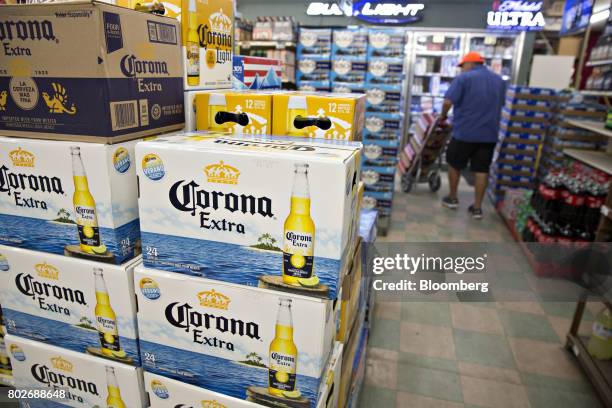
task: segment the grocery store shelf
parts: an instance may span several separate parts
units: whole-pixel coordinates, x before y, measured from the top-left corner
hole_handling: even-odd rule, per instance
[[[612,138],[612,130],[605,128],[604,122],[585,121],[577,120],[569,120],[564,121],[573,126],[578,127],[582,129],[588,130],[592,132]]]
[[[591,67],[597,66],[608,65],[612,64],[612,59],[605,59],[607,60],[592,61],[588,61],[586,64],[586,66]]]
[[[263,41],[261,40],[257,41],[242,41],[238,43],[241,48],[275,48],[279,49],[290,48],[296,48],[296,42],[284,41]]]
[[[584,95],[591,96],[597,96],[612,97],[612,91],[608,91],[588,90],[581,90],[583,91],[579,91]]]
[[[588,151],[572,149],[564,149],[564,154],[570,157],[580,161],[592,167],[602,171],[612,176],[612,155],[608,154],[604,152],[596,151]]]
[[[417,50],[415,54],[418,56],[453,56],[460,55],[461,51],[419,51]]]
[[[457,76],[455,75],[450,75],[441,73],[431,72],[427,72],[429,73],[425,73],[419,74],[415,73],[414,76],[421,77],[431,77],[438,76],[448,78],[453,78]]]

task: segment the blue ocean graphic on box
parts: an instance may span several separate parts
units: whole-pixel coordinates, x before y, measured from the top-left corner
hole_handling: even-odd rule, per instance
[[[78,245],[79,239],[76,225],[72,223],[63,223],[47,220],[0,214],[0,244],[64,255],[66,246],[71,245]],[[140,240],[139,221],[136,219],[115,229],[100,227],[100,235],[102,241],[110,253],[115,255],[115,263],[119,264],[136,256],[135,249]],[[86,258],[86,254],[80,257]]]
[[[141,351],[144,357],[143,368],[147,371],[168,377],[183,382],[200,386],[210,390],[242,399],[246,399],[246,389],[251,386],[268,387],[268,368],[250,366],[239,362],[178,349],[145,341],[140,341]],[[296,387],[302,395],[311,401],[311,406],[314,407],[317,400],[317,391],[319,387],[319,380],[315,378],[298,374],[296,380]],[[155,361],[147,361],[146,356],[155,356]],[[214,366],[214,370],[209,369]]]
[[[279,251],[264,251],[248,247],[233,244],[145,232],[141,232],[144,251],[143,256],[143,264],[148,267],[173,272],[179,272],[191,275],[252,286],[259,286],[259,276],[266,275],[280,276],[283,268],[283,253]],[[337,291],[337,272],[341,264],[340,260],[329,259],[314,256],[314,272],[322,284],[329,286],[329,298],[335,298]]]
[[[6,327],[9,334],[11,334],[52,345],[68,349],[75,351],[84,352],[89,348],[95,348],[99,349],[100,345],[99,338],[99,334],[95,327],[78,326],[19,312],[8,308],[3,307],[4,318],[7,323]],[[135,366],[140,366],[140,358],[137,340],[120,336],[119,341],[123,350],[133,361]],[[19,321],[18,325],[11,324],[12,321]],[[114,361],[122,361],[115,358]]]

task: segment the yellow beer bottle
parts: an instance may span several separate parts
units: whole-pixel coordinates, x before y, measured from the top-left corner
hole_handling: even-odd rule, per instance
[[[115,375],[114,368],[106,366],[106,371],[107,387],[108,393],[106,401],[107,408],[126,408],[125,404],[122,400],[120,390]]]
[[[295,391],[296,387],[297,355],[298,355],[297,348],[293,340],[293,326],[291,308],[291,299],[281,297],[279,300],[279,306],[275,329],[275,337],[270,344],[269,351],[269,393],[273,395],[281,395],[284,393]]]
[[[101,246],[100,236],[97,217],[95,201],[89,190],[87,178],[81,157],[79,147],[71,147],[74,188],[73,203],[81,250],[88,253],[92,253]]]
[[[110,357],[117,356],[122,357],[126,354],[121,350],[117,324],[116,315],[110,304],[110,300],[108,292],[101,268],[94,268],[96,304],[95,313],[99,335],[100,344],[102,353]]]
[[[4,331],[0,325],[0,374],[10,375],[12,371],[11,363],[8,355],[6,349],[4,338]]]
[[[283,261],[283,271],[282,276],[285,283],[296,285],[300,283],[300,279],[308,279],[313,277],[314,259],[315,226],[310,214],[310,198],[308,180],[308,164],[300,163],[295,165],[295,172],[293,188],[291,198],[290,212],[284,224]]]
[[[225,94],[218,92],[209,94],[208,109],[208,117],[209,129],[215,131],[224,131],[229,128],[230,123],[217,123],[216,117],[218,112],[223,112],[227,110],[226,105],[226,99]]]
[[[306,97],[299,95],[289,96],[287,110],[287,135],[306,137],[308,133],[307,126],[303,126],[303,121],[307,121],[307,110]]]
[[[189,86],[197,86],[200,82],[200,73],[199,38],[197,30],[197,17],[196,0],[190,0],[189,3],[187,24],[186,47],[187,82]]]

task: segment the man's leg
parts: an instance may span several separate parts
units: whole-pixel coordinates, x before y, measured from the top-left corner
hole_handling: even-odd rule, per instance
[[[458,186],[460,179],[460,171],[449,165],[448,168],[449,191],[449,197],[453,199],[457,199],[458,197],[457,196]]]
[[[482,209],[482,203],[488,183],[488,173],[475,172],[475,194],[474,209]]]

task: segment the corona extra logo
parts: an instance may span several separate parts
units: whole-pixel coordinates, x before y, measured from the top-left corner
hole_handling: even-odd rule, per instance
[[[38,282],[32,275],[20,273],[15,278],[15,284],[18,290],[23,294],[34,299],[38,298],[42,299],[51,297],[55,299],[87,306],[84,293],[80,290],[61,286],[45,282]],[[46,306],[51,306],[47,304]]]
[[[51,265],[46,263],[41,263],[43,264],[36,264],[34,268],[38,275],[38,276],[49,279],[58,280],[59,276],[59,270],[55,267]]]
[[[23,150],[19,147],[15,150],[14,150],[9,153],[9,157],[13,163],[14,166],[23,167],[34,167],[35,160],[35,156],[30,152]]]
[[[23,41],[32,40],[40,40],[57,41],[53,29],[52,21],[46,20],[39,21],[33,20],[24,21],[20,20],[15,21],[7,20],[0,22],[0,41],[19,39]]]
[[[209,291],[204,291],[197,294],[199,301],[201,306],[215,308],[224,310],[228,310],[228,306],[231,301],[229,297],[223,294],[219,293],[213,289]]]
[[[227,408],[226,405],[220,403],[215,400],[202,400],[201,402],[202,408]]]
[[[124,76],[131,78],[148,74],[161,74],[170,75],[166,61],[143,60],[139,59],[134,55],[132,54],[123,56],[120,62],[120,68]]]
[[[238,178],[241,172],[236,168],[226,164],[221,160],[218,164],[214,164],[206,166],[204,170],[205,173],[209,182],[214,183],[229,184],[236,185],[238,182]]]
[[[68,372],[72,372],[74,367],[73,368],[73,364],[66,360],[61,357],[58,356],[50,359],[53,366],[56,369]]]

